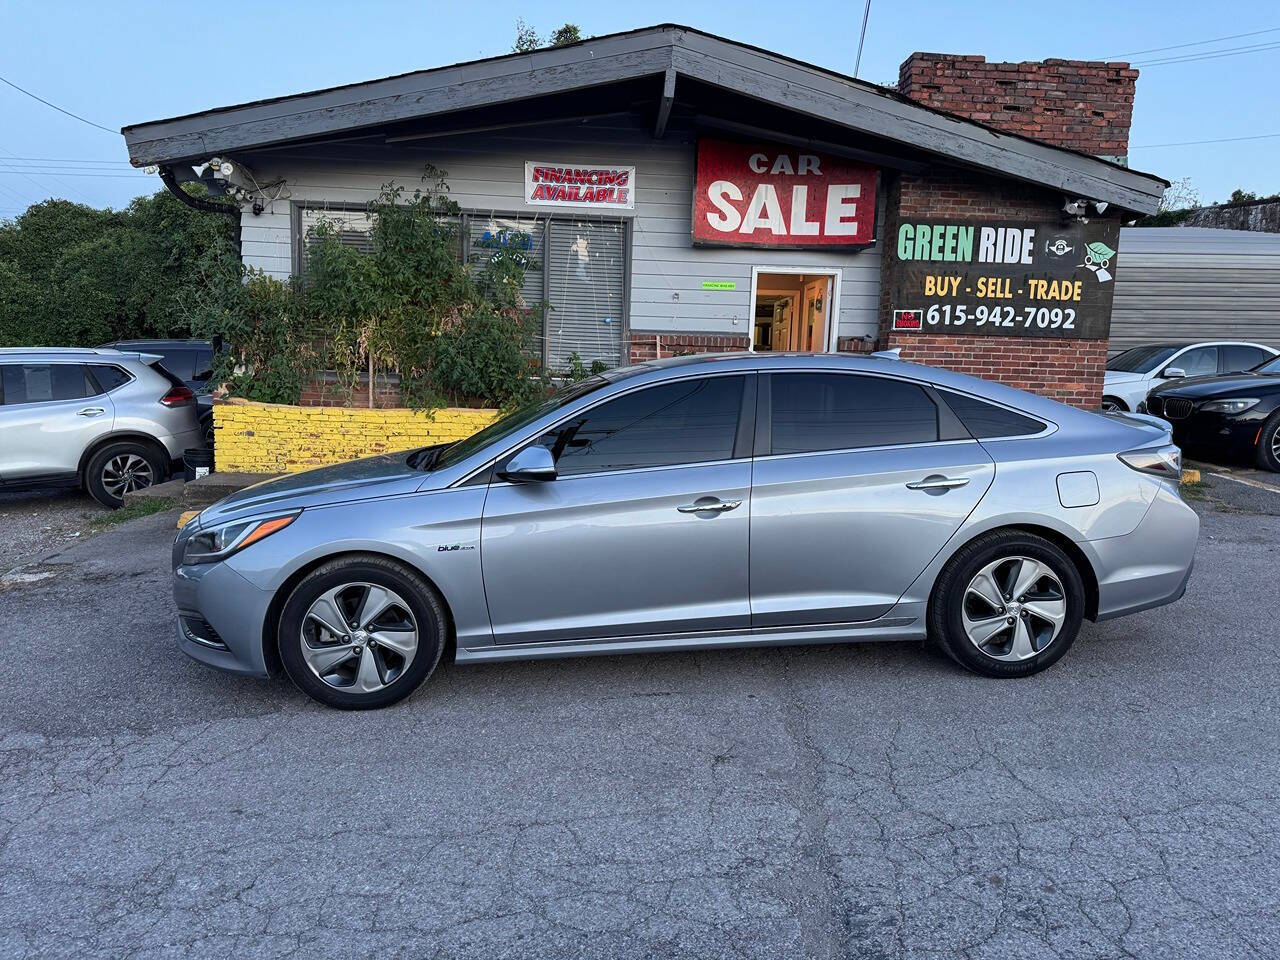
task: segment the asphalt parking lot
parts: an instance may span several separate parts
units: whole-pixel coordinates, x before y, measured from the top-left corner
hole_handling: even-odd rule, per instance
[[[1047,672],[1023,681],[985,681],[915,644],[835,646],[443,668],[419,693],[389,711],[353,715],[318,708],[287,684],[227,677],[182,657],[171,642],[168,555],[175,515],[152,516],[69,546],[0,586],[0,957],[543,957],[656,958],[679,957],[1271,957],[1280,954],[1280,666],[1274,653],[1280,612],[1280,495],[1209,477],[1196,502],[1204,520],[1195,576],[1183,601],[1130,619],[1088,626],[1070,655]]]

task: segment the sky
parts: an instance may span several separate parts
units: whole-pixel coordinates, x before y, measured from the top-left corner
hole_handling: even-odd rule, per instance
[[[212,3],[0,2],[0,77],[111,131],[124,125],[509,52],[519,16],[545,35],[564,21],[576,23],[587,37],[671,20],[847,73],[853,73],[863,0],[789,0],[784,4],[730,0],[605,4],[594,2],[507,3],[286,0],[245,4]],[[1150,61],[1261,46],[1265,49],[1140,67],[1129,164],[1173,181],[1189,178],[1202,203],[1222,201],[1237,187],[1264,195],[1280,191],[1280,112],[1275,108],[1274,78],[1280,65],[1280,7],[1263,0],[1204,2],[1125,0],[1059,3],[872,0],[859,77],[876,83],[895,81],[899,63],[913,51],[982,54],[990,61],[1061,58]],[[14,217],[29,204],[54,195],[99,206],[123,207],[133,197],[160,189],[159,179],[129,168],[122,137],[70,118],[0,83],[0,218]],[[1225,138],[1254,138],[1207,144],[1181,144]]]

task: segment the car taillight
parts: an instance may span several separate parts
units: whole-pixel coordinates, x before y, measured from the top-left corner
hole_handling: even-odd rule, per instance
[[[1124,452],[1117,455],[1119,459],[1132,469],[1176,482],[1181,479],[1181,450],[1175,445],[1170,444],[1162,446],[1138,449]]]
[[[195,401],[195,395],[187,386],[175,386],[170,391],[160,398],[159,402],[168,407],[179,407],[188,405]]]

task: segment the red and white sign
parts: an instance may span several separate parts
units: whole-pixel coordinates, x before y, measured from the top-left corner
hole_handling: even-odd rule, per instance
[[[900,310],[893,310],[893,330],[921,330],[923,326],[921,310]]]
[[[804,247],[862,246],[874,242],[877,169],[801,148],[765,143],[747,143],[702,139],[698,141],[692,236],[694,243],[729,246]]]
[[[635,166],[591,166],[544,162],[525,161],[524,200],[528,205],[597,209],[635,209]]]

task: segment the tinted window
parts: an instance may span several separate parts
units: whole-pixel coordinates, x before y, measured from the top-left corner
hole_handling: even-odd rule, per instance
[[[1107,362],[1106,369],[1121,372],[1149,373],[1168,359],[1179,348],[1175,345],[1154,345],[1132,348],[1121,353]]]
[[[198,382],[205,382],[212,376],[213,354],[212,350],[202,349],[194,352],[194,372],[191,379]]]
[[[3,396],[5,405],[79,399],[91,396],[97,392],[88,381],[85,368],[79,364],[11,364],[3,366]]]
[[[930,442],[939,440],[937,407],[920,386],[894,380],[853,375],[816,374],[779,374],[772,377],[771,451],[775,454],[783,454],[896,444]]]
[[[192,380],[195,372],[196,353],[192,350],[186,349],[165,349],[159,351],[165,368],[185,383]]]
[[[948,391],[941,391],[944,400],[973,437],[983,439],[1037,434],[1045,429],[1045,424],[1037,420],[968,396]]]
[[[1252,369],[1260,364],[1271,356],[1268,352],[1256,347],[1233,345],[1228,345],[1220,348],[1222,353],[1222,368],[1224,372],[1234,372]]]
[[[120,368],[112,365],[89,365],[93,375],[102,391],[108,392],[126,383],[131,379],[130,375]]]
[[[540,438],[538,442],[552,450],[559,476],[729,459],[733,454],[744,384],[744,377],[718,377],[676,382],[639,390],[597,406]]]
[[[1199,347],[1188,350],[1170,361],[1169,366],[1182,369],[1187,377],[1214,375],[1218,374],[1218,347]]]

